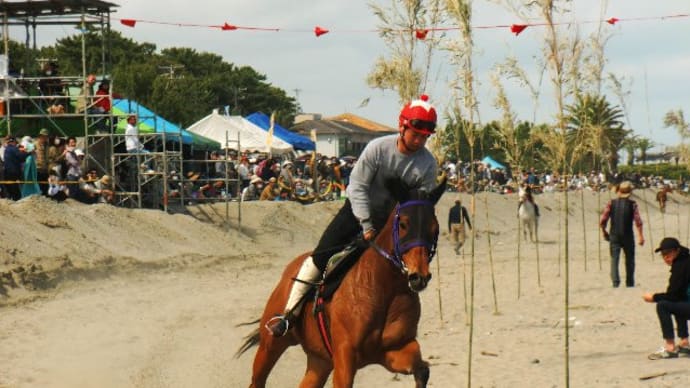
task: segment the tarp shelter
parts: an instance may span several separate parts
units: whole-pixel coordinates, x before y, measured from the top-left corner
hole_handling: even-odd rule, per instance
[[[220,149],[220,143],[214,140],[195,134],[191,133],[168,121],[144,106],[134,101],[126,99],[115,99],[112,109],[114,115],[120,115],[137,114],[139,122],[138,125],[140,133],[165,133],[167,140],[176,141],[181,137],[183,145],[193,145],[198,148]],[[127,124],[126,120],[122,119],[117,122],[116,133],[124,133]]]
[[[505,166],[495,160],[489,156],[487,156],[482,159],[482,163],[487,164],[493,169],[498,169],[505,170]]]
[[[240,151],[253,151],[280,154],[288,153],[293,151],[293,147],[283,140],[273,135],[270,148],[268,144],[268,133],[251,122],[240,116],[228,116],[219,114],[218,110],[214,109],[212,113],[187,128],[188,131],[215,140],[221,144],[221,148],[237,149],[238,134],[239,136]]]
[[[315,150],[315,143],[308,138],[288,130],[276,123],[274,123],[273,130],[274,136],[275,136],[291,144],[295,150],[311,151]],[[271,126],[270,117],[261,112],[256,112],[244,117],[249,121],[268,132]]]

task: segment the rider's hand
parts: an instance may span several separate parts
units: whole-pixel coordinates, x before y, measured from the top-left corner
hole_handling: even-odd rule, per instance
[[[609,233],[607,231],[603,230],[602,233],[603,231],[603,237],[605,241],[609,241],[610,239]]]
[[[369,241],[373,240],[376,234],[376,233],[375,229],[371,228],[372,229],[369,229],[363,233],[363,238],[365,241]]]

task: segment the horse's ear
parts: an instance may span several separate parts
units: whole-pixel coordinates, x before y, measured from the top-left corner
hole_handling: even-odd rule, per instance
[[[438,186],[432,190],[432,191],[429,195],[429,199],[435,204],[437,203],[445,191],[446,190],[447,178],[445,175],[442,180]]]
[[[389,179],[385,181],[384,185],[391,194],[393,198],[397,201],[401,203],[407,201],[409,198],[410,187],[401,180],[399,179]]]

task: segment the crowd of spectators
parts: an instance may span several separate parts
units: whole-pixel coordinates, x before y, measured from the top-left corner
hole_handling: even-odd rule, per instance
[[[307,203],[318,201],[338,199],[345,194],[350,172],[356,160],[351,158],[346,159],[316,155],[293,160],[259,155],[240,154],[239,157],[230,157],[226,159],[223,153],[211,152],[207,172],[188,171],[184,180],[177,171],[172,171],[168,179],[170,196],[174,198],[182,195],[191,202],[209,201],[221,199],[227,199],[247,201],[258,200],[273,200],[284,201],[291,200]]]
[[[489,164],[476,160],[472,163],[455,163],[451,161],[445,162],[442,167],[449,178],[449,185],[452,190],[461,192],[488,191],[506,194],[515,192],[519,186],[528,185],[536,192],[550,192],[567,190],[585,190],[602,191],[607,190],[609,185],[615,185],[625,180],[631,181],[637,188],[652,188],[659,189],[666,187],[687,193],[689,189],[686,180],[673,181],[660,176],[643,176],[639,173],[607,175],[600,171],[591,171],[587,173],[579,172],[566,177],[550,171],[538,171],[533,167],[522,170],[518,173],[512,175],[503,168],[493,167]],[[474,187],[471,187],[471,174],[473,170],[475,175]]]
[[[77,146],[77,141],[75,137],[63,138],[51,135],[47,129],[41,129],[37,137],[24,136],[19,140],[13,136],[5,137],[0,148],[0,179],[3,183],[0,187],[0,197],[14,200],[18,200],[34,195],[43,195],[60,202],[68,197],[85,203],[113,203],[114,197],[113,183],[111,177],[107,175],[99,176],[97,169],[89,169],[83,174],[85,152]]]

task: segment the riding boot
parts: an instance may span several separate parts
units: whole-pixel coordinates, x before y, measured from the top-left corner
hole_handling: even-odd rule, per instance
[[[277,316],[271,319],[267,322],[266,327],[271,334],[277,338],[286,334],[295,316],[299,314],[304,296],[321,275],[321,271],[315,265],[311,256],[309,256],[304,261],[291,288],[285,308],[285,313],[281,316]]]

